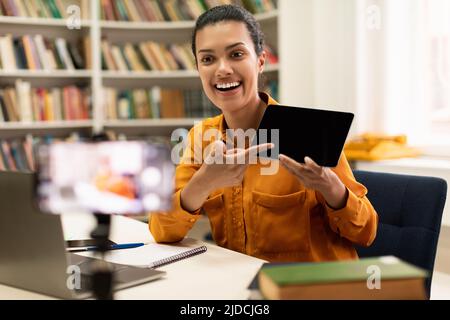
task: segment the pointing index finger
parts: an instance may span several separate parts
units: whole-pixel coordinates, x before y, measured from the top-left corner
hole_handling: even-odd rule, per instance
[[[253,153],[255,154],[266,151],[273,148],[275,144],[271,143],[264,143],[266,144],[261,144],[249,147],[249,148],[245,150],[246,155],[253,154]]]

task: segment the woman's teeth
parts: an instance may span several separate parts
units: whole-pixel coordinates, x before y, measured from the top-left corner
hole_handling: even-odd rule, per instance
[[[221,91],[226,91],[234,89],[241,85],[241,83],[239,82],[233,82],[231,83],[217,84],[215,85],[216,89],[220,90]]]

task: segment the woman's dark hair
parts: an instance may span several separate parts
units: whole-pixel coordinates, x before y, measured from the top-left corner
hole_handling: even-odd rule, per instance
[[[261,30],[259,23],[257,22],[252,14],[242,7],[237,5],[220,5],[212,8],[203,13],[197,20],[192,36],[192,51],[197,62],[196,51],[196,36],[198,31],[209,25],[213,25],[219,22],[226,21],[231,21],[244,22],[254,44],[256,54],[259,56],[262,52],[264,48],[264,35]]]

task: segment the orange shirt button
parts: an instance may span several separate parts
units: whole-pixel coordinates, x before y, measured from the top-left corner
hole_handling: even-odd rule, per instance
[[[190,221],[189,222],[193,223],[196,221],[194,220],[196,219],[192,218],[188,220]]]
[[[339,221],[339,217],[334,217],[334,221],[337,222]]]
[[[239,222],[237,223],[238,227],[241,227],[243,225],[241,224],[243,223]]]

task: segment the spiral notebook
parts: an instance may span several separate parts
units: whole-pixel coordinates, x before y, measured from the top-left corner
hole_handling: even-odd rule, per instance
[[[194,248],[178,253],[174,255],[168,256],[155,261],[150,262],[148,265],[143,265],[142,267],[152,268],[156,268],[175,262],[194,256],[202,253],[207,251],[207,247],[203,245],[203,246],[198,247]]]
[[[108,251],[105,260],[110,262],[135,266],[145,268],[157,268],[198,255],[207,251],[207,247],[200,241],[187,238],[182,241],[174,244],[160,244],[153,242],[148,243],[143,246],[137,248],[129,249]]]

